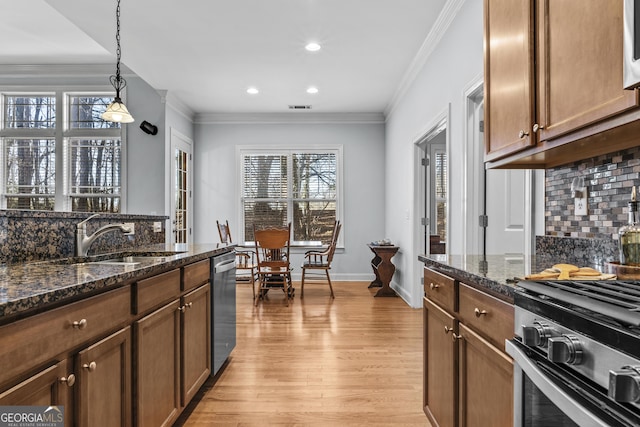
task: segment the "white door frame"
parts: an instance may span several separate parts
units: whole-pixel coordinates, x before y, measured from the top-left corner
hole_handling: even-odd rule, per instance
[[[175,191],[176,185],[175,181],[176,177],[175,169],[174,156],[175,150],[179,149],[189,154],[187,169],[187,185],[188,189],[187,208],[187,234],[186,243],[191,245],[193,236],[193,144],[193,140],[172,128],[170,130],[170,138],[169,151],[167,154],[166,168],[167,172],[166,176],[168,193],[167,199],[168,211],[170,217],[166,226],[166,243],[175,244],[175,234],[173,229],[173,225],[175,220],[175,202],[176,196]]]
[[[420,220],[426,215],[425,208],[426,199],[425,168],[421,162],[424,153],[421,144],[431,133],[444,125],[446,130],[447,171],[451,171],[450,163],[451,143],[450,138],[451,106],[448,102],[446,107],[431,120],[424,129],[413,138],[412,142],[414,146],[414,177],[413,232],[413,249],[415,254],[424,254],[424,226]],[[422,308],[423,286],[423,263],[416,258],[413,265],[411,296],[410,305],[415,308]],[[446,235],[450,237],[450,191],[448,191],[447,196],[446,219],[447,217]],[[450,190],[450,172],[447,176],[447,189]],[[450,246],[448,240],[446,248],[447,254]]]

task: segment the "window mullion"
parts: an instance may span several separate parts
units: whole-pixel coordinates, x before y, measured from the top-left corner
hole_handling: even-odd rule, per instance
[[[64,179],[66,170],[64,148],[65,150],[64,137],[64,119],[66,115],[64,111],[66,104],[64,101],[62,91],[56,91],[56,107],[55,136],[55,194],[54,211],[67,211],[69,205],[67,199],[67,193],[65,186],[66,180]]]

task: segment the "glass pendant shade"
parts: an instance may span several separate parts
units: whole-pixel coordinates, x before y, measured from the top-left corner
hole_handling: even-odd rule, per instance
[[[134,118],[132,117],[124,103],[117,97],[114,101],[109,104],[105,112],[101,116],[102,119],[108,121],[120,123],[129,123],[134,122]]]

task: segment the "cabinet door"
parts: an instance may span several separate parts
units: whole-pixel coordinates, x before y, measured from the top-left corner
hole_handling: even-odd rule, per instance
[[[509,427],[513,426],[513,363],[510,358],[461,323],[459,327],[462,338],[460,345],[460,427],[482,426]]]
[[[181,394],[183,407],[189,402],[208,377],[211,371],[211,291],[209,283],[184,296],[183,300],[182,329],[182,387]]]
[[[72,392],[75,380],[75,376],[71,373],[67,371],[67,364],[65,360],[48,367],[10,389],[0,394],[0,406],[60,406],[64,407],[64,416],[65,420],[64,425],[72,425],[73,411],[70,404]]]
[[[175,300],[138,321],[134,325],[135,359],[135,369],[137,373],[135,388],[136,425],[140,427],[146,427],[171,426],[180,412],[180,343],[179,339],[180,331],[180,321],[179,300]]]
[[[457,374],[458,368],[457,349],[458,345],[452,338],[453,334],[457,332],[456,320],[425,297],[423,314],[424,324],[424,394],[423,398],[424,410],[431,423],[435,426],[455,426],[457,422],[457,401],[458,389]]]
[[[552,139],[569,132],[594,123],[637,106],[637,91],[623,89],[622,59],[623,55],[623,0],[572,0],[556,1],[544,0],[538,2],[537,21],[538,49],[538,120],[543,127],[538,138],[542,141]]]
[[[533,0],[514,1],[510,0],[485,0],[484,17],[485,37],[484,41],[485,57],[485,161],[491,161],[522,150],[537,143],[532,134],[531,127],[534,122],[535,106],[534,66]]]
[[[129,427],[132,423],[131,406],[131,331],[129,326],[118,332],[79,352],[76,360],[77,386],[76,404],[78,425],[90,427],[109,426],[116,424]]]

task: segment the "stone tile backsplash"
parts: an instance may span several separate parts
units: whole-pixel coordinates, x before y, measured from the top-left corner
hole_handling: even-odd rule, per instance
[[[627,150],[621,151],[556,168],[546,170],[545,195],[545,235],[551,236],[611,240],[617,241],[618,228],[627,223],[627,205],[634,185],[640,185],[640,146]],[[574,216],[574,201],[571,197],[571,183],[574,177],[583,176],[588,187],[588,216]]]

